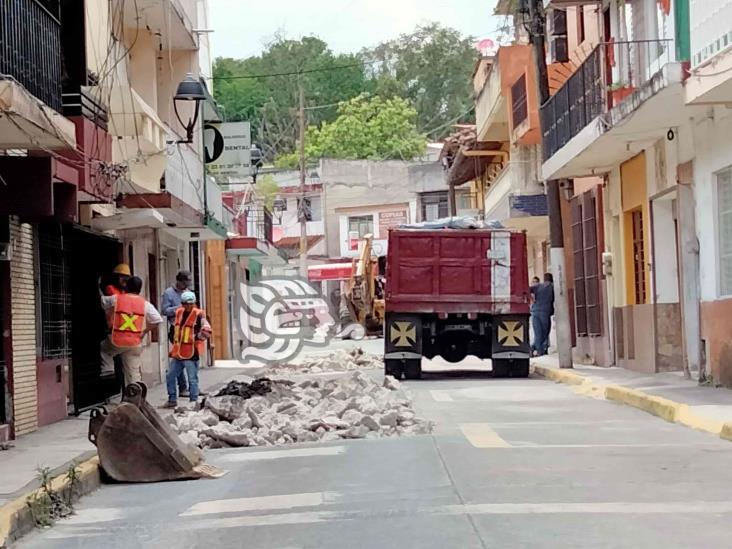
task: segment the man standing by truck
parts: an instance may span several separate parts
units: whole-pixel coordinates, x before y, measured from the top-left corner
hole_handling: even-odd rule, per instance
[[[533,300],[531,308],[531,318],[534,331],[534,343],[532,349],[534,356],[542,356],[547,354],[550,342],[549,340],[551,328],[551,318],[554,313],[554,300],[553,277],[551,273],[544,273],[544,282],[532,284],[530,290]]]

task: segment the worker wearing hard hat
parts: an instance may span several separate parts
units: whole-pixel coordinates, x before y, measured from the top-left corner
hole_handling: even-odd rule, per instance
[[[108,296],[117,295],[125,292],[127,283],[130,277],[132,276],[130,267],[124,263],[119,263],[114,269],[108,283],[104,285],[103,290],[104,295]]]
[[[123,366],[125,387],[131,383],[142,381],[141,375],[142,365],[142,349],[144,336],[164,320],[153,305],[140,295],[143,283],[141,278],[134,276],[126,280],[126,292],[108,296],[101,296],[101,302],[106,314],[110,333],[100,346],[103,376],[114,374],[114,356],[120,356]]]
[[[181,306],[177,308],[174,321],[172,345],[170,351],[170,361],[166,379],[168,394],[168,400],[164,407],[174,409],[177,405],[177,378],[184,368],[188,378],[190,403],[196,403],[199,395],[198,376],[199,360],[205,349],[205,340],[211,336],[211,328],[204,311],[196,307],[196,297],[193,291],[184,291],[181,296]]]

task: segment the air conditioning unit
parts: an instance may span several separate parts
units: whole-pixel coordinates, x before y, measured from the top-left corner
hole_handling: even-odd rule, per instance
[[[0,261],[10,261],[12,258],[12,243],[8,242],[0,242]]]
[[[566,36],[555,36],[550,38],[549,49],[551,63],[565,63],[569,61],[569,54],[568,41]]]
[[[567,36],[567,14],[565,10],[557,9],[551,9],[547,15],[547,27],[546,31],[548,36]]]

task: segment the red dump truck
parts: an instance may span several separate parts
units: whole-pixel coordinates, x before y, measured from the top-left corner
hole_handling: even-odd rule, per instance
[[[420,379],[422,357],[432,358],[439,355],[449,362],[458,363],[468,355],[492,359],[493,377],[527,377],[529,373],[529,289],[525,232],[502,229],[442,229],[398,228],[389,231],[386,277],[384,336],[385,348],[385,373],[400,379],[403,373],[407,379]]]

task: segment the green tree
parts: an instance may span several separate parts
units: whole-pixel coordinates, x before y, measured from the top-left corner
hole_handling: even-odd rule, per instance
[[[305,146],[306,157],[309,162],[322,157],[342,159],[368,159],[377,160],[396,159],[411,160],[423,154],[426,146],[425,136],[419,133],[416,126],[417,112],[407,101],[399,97],[387,98],[363,94],[348,101],[342,102],[338,107],[338,117],[332,122],[324,122],[320,125],[307,127]],[[296,152],[280,157],[275,164],[280,167],[295,167],[299,164]]]
[[[477,55],[474,38],[464,36],[457,30],[443,26],[438,23],[433,23],[423,26],[418,26],[413,32],[383,43],[374,48],[363,50],[362,56],[369,64],[376,93],[386,96],[397,95],[410,101],[417,111],[417,127],[432,139],[438,139],[450,133],[450,124],[457,122],[467,122],[473,120],[471,112],[473,104],[472,75]]]
[[[273,177],[268,174],[266,174],[258,178],[255,188],[257,197],[264,200],[265,205],[271,212],[274,201],[279,191],[279,187]]]
[[[309,121],[316,124],[334,119],[337,113],[336,104],[358,95],[371,86],[360,58],[349,54],[335,55],[322,40],[316,37],[305,37],[299,40],[291,40],[278,35],[261,55],[243,59],[217,58],[214,65],[214,94],[218,102],[223,106],[226,119],[231,121],[248,120],[252,123],[252,138],[261,146],[267,159],[271,159],[278,153],[293,151],[296,142],[298,129],[293,109],[298,103],[298,77],[289,73],[303,72],[300,77],[309,106],[333,105],[329,107],[308,110]],[[261,76],[288,73],[282,76]]]

